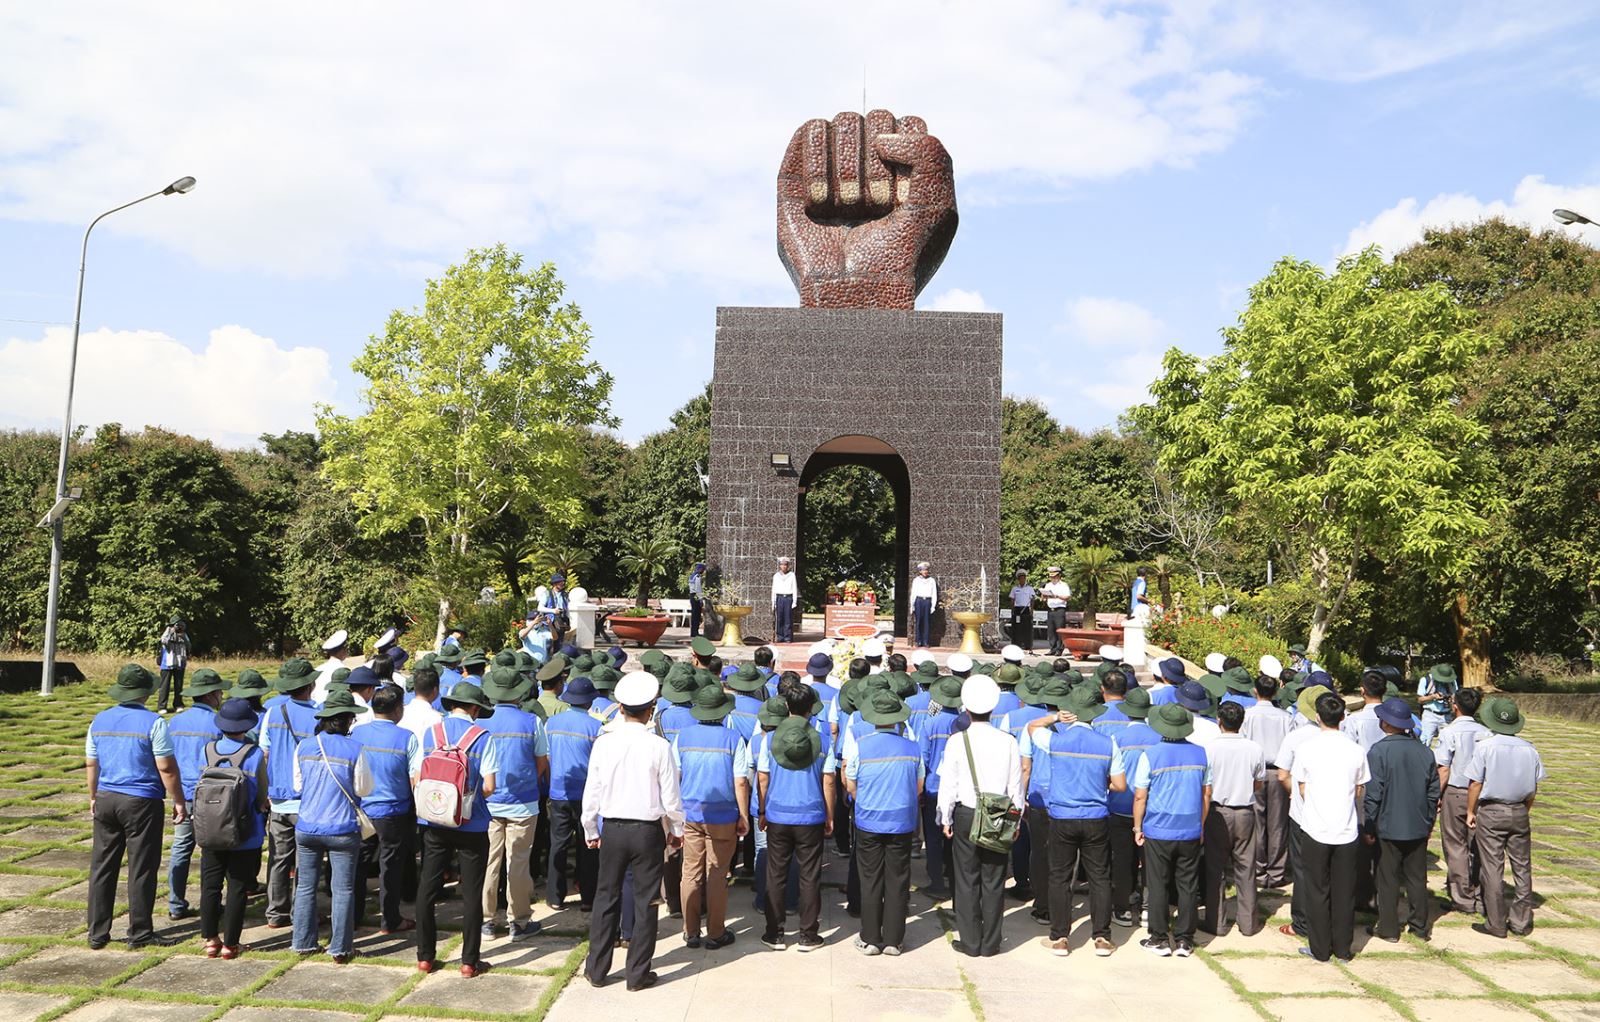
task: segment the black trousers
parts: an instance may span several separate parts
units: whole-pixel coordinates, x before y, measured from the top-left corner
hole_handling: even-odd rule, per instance
[[[1376,895],[1376,875],[1378,863],[1378,845],[1368,845],[1363,841],[1358,839],[1356,843],[1357,865],[1355,896],[1357,907],[1364,910],[1374,910]]]
[[[1307,887],[1304,877],[1304,832],[1292,818],[1289,822],[1289,851],[1290,873],[1293,884],[1291,895],[1291,926],[1296,934],[1304,936],[1310,931],[1306,907]]]
[[[443,880],[453,852],[456,858],[459,878],[457,890],[462,902],[463,943],[461,957],[463,964],[477,964],[480,959],[482,913],[482,892],[486,874],[489,840],[486,832],[467,832],[432,826],[423,828],[421,875],[416,905],[417,915],[417,961],[430,961],[435,958],[437,949],[436,905],[443,895]]]
[[[549,904],[558,905],[564,901],[569,888],[569,878],[573,878],[582,906],[592,906],[595,898],[599,853],[588,847],[584,839],[581,822],[582,800],[559,800],[551,799],[548,814],[550,838],[549,866],[546,885],[546,899]],[[575,875],[568,858],[575,858]]]
[[[797,861],[799,884],[799,935],[818,937],[821,904],[820,885],[823,860],[824,837],[822,824],[802,825],[775,824],[768,822],[766,829],[767,837],[766,862],[767,868],[765,917],[767,937],[783,935],[786,919],[784,900],[790,859]]]
[[[172,708],[175,710],[183,707],[182,697],[183,685],[186,668],[181,667],[162,669],[160,673],[160,680],[156,702],[156,709],[161,710],[166,708],[169,686],[172,694]]]
[[[898,947],[904,943],[909,906],[911,834],[879,834],[857,830],[856,835],[856,859],[859,868],[861,889],[861,939],[868,945]]]
[[[924,839],[925,861],[929,887],[939,890],[948,890],[952,862],[950,841],[944,835],[942,827],[937,823],[937,793],[925,793],[921,798],[919,808]]]
[[[1105,818],[1095,819],[1051,819],[1049,834],[1050,851],[1049,898],[1051,940],[1058,940],[1069,937],[1072,927],[1071,914],[1074,878],[1081,866],[1087,876],[1092,935],[1097,938],[1110,938],[1112,902],[1108,822]]]
[[[1008,854],[980,848],[969,838],[975,810],[958,804],[954,808],[952,818],[954,869],[954,905],[958,931],[964,944],[979,956],[999,955],[1002,941],[1003,891],[1008,862]]]
[[[208,940],[220,937],[222,944],[232,947],[239,944],[243,927],[245,910],[251,886],[259,871],[263,850],[259,848],[218,851],[201,849],[200,936]],[[224,879],[226,882],[226,904],[223,898]]]
[[[627,984],[631,987],[641,983],[649,973],[657,938],[658,908],[652,903],[660,886],[666,841],[660,820],[646,821],[614,819],[603,821],[603,836],[598,854],[597,884],[590,922],[590,946],[584,974],[595,982],[603,982],[610,970],[621,918],[624,877],[633,871],[633,924],[629,936],[625,971]]]
[[[925,648],[930,644],[933,601],[930,597],[917,597],[913,602],[914,635],[913,646]]]
[[[1034,896],[1031,913],[1041,919],[1049,914],[1050,859],[1050,818],[1047,810],[1041,807],[1028,806],[1025,815],[1029,832],[1029,873],[1031,878],[1037,878],[1037,882],[1031,884]]]
[[[777,642],[793,642],[793,597],[786,594],[777,596],[774,603],[774,627]]]
[[[697,596],[691,596],[690,601],[690,636],[694,637],[700,635],[702,624],[702,599]]]
[[[96,794],[88,903],[88,939],[92,944],[108,941],[116,900],[116,890],[125,851],[128,863],[128,941],[137,943],[153,937],[152,915],[162,848],[164,803],[160,798],[137,797],[101,790]]]
[[[1331,956],[1346,960],[1351,959],[1358,863],[1358,840],[1338,845],[1322,844],[1301,831],[1301,843],[1303,883],[1306,889],[1307,936],[1312,956],[1320,961],[1327,961]]]
[[[1143,846],[1146,884],[1147,929],[1151,937],[1161,940],[1172,938],[1192,944],[1197,923],[1200,888],[1201,840],[1162,840],[1147,837]],[[1176,918],[1169,931],[1169,886],[1176,888]]]
[[[1131,911],[1134,904],[1141,902],[1141,848],[1134,842],[1131,817],[1112,814],[1108,819],[1111,866],[1111,884],[1113,908],[1117,911]]]
[[[1013,608],[1010,630],[1012,642],[1025,650],[1031,651],[1033,647],[1033,614],[1031,608]]]
[[[1048,621],[1051,643],[1047,654],[1051,656],[1060,656],[1064,651],[1059,629],[1065,628],[1067,611],[1065,607],[1047,609]]]
[[[414,839],[418,828],[413,814],[406,813],[387,817],[374,817],[372,821],[376,831],[376,859],[378,870],[380,915],[383,927],[392,931],[402,923],[400,906],[408,889],[407,876],[414,858]],[[363,878],[362,895],[358,904],[358,920],[364,916],[365,899],[365,881]]]
[[[1427,878],[1427,838],[1401,841],[1381,838],[1377,841],[1378,861],[1376,880],[1378,919],[1376,931],[1379,936],[1391,940],[1399,937],[1398,901],[1403,887],[1408,906],[1407,925],[1412,933],[1426,938],[1430,934],[1429,897]]]

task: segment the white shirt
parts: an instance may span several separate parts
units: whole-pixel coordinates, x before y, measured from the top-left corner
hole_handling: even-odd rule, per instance
[[[342,660],[331,657],[318,667],[319,673],[315,681],[311,700],[319,704],[326,702],[329,687],[334,672],[346,666]]]
[[[1301,822],[1301,797],[1298,786],[1292,782],[1292,771],[1295,764],[1299,748],[1318,734],[1320,729],[1314,724],[1302,723],[1291,730],[1284,738],[1279,748],[1276,760],[1276,764],[1279,770],[1291,773],[1289,817],[1297,824]]]
[[[1240,734],[1222,732],[1205,746],[1211,773],[1212,801],[1235,808],[1253,807],[1256,787],[1265,780],[1265,758],[1260,746]]]
[[[1033,586],[1023,585],[1017,585],[1010,590],[1010,597],[1013,608],[1021,608],[1025,609],[1030,607],[1035,597],[1036,591]]]
[[[937,607],[938,590],[936,578],[930,575],[924,576],[919,574],[912,579],[911,594],[913,602],[919,598],[927,598],[933,601],[933,605]]]
[[[1380,722],[1374,711],[1374,704],[1369,703],[1353,713],[1348,714],[1340,724],[1340,731],[1362,747],[1363,752],[1370,751],[1371,747],[1384,737]]]
[[[1193,731],[1188,740],[1194,744],[1209,749],[1210,743],[1216,740],[1221,734],[1220,726],[1213,720],[1196,715],[1192,715]]]
[[[1261,747],[1267,763],[1276,766],[1278,751],[1284,739],[1294,727],[1294,721],[1287,712],[1269,702],[1259,702],[1245,708],[1245,715],[1240,733]]]
[[[1065,608],[1067,600],[1071,597],[1070,585],[1064,580],[1057,579],[1047,582],[1042,589],[1043,594],[1047,599],[1047,607],[1054,609]]]
[[[420,741],[424,734],[443,719],[442,714],[433,708],[429,701],[419,697],[404,706],[399,726],[413,733]]]
[[[1292,778],[1295,788],[1304,787],[1300,825],[1307,836],[1321,844],[1342,845],[1355,841],[1359,835],[1358,789],[1370,780],[1367,756],[1359,744],[1340,732],[1319,729],[1316,735],[1304,741],[1296,750]]]
[[[666,817],[674,835],[682,836],[685,822],[677,772],[669,743],[642,724],[625,720],[613,730],[600,734],[593,746],[582,806],[582,823],[587,841],[600,839],[602,818],[652,821]]]
[[[788,595],[792,597],[798,602],[797,577],[793,571],[783,572],[774,572],[772,583],[772,605],[776,607],[777,599],[780,595]]]
[[[1008,733],[998,729],[987,722],[973,722],[965,733],[970,740],[979,778],[986,793],[1005,793],[1019,809],[1025,805],[1021,779],[1021,763],[1018,742]],[[965,741],[958,735],[952,735],[939,768],[940,787],[937,805],[937,821],[944,826],[951,825],[954,807],[957,803],[976,810],[978,792],[973,783],[973,771],[968,764]]]

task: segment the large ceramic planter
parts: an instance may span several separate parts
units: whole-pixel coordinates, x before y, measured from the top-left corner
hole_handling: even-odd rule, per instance
[[[627,617],[615,615],[607,619],[606,625],[617,637],[619,641],[630,641],[642,645],[655,645],[670,624],[671,618],[666,615],[654,615],[646,617]]]
[[[1056,630],[1067,650],[1081,659],[1096,655],[1101,645],[1122,645],[1124,632],[1122,628],[1109,628],[1085,629],[1062,628]]]
[[[725,647],[742,646],[744,642],[742,631],[742,620],[753,612],[753,607],[746,605],[716,605],[715,610],[724,620],[724,630],[720,645]]]
[[[970,611],[954,611],[951,616],[964,627],[959,652],[969,654],[980,654],[984,652],[981,640],[980,627],[992,617],[988,612]]]

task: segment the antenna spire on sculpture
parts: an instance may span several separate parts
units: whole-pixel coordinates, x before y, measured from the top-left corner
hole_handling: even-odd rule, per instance
[[[915,299],[940,266],[956,233],[958,220],[950,155],[920,117],[895,118],[888,110],[874,110],[865,115],[842,111],[830,122],[820,118],[807,121],[793,134],[781,164],[777,184],[777,233],[779,255],[799,293],[802,307],[913,309]]]

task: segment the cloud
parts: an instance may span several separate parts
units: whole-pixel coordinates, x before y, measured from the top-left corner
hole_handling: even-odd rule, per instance
[[[1423,203],[1414,197],[1406,198],[1359,225],[1350,232],[1340,252],[1352,254],[1376,243],[1389,256],[1422,240],[1426,228],[1443,228],[1493,217],[1524,224],[1538,231],[1560,229],[1550,216],[1553,208],[1566,207],[1594,216],[1600,216],[1600,185],[1567,186],[1547,182],[1542,176],[1530,175],[1523,178],[1516,186],[1510,200],[1496,199],[1486,201],[1467,194],[1441,194]],[[1566,228],[1578,233],[1586,228]]]
[[[1101,297],[1082,297],[1068,303],[1065,316],[1058,329],[1086,345],[1098,348],[1111,347],[1142,347],[1156,344],[1166,333],[1166,328],[1156,316],[1142,306],[1125,300]]]
[[[1055,332],[1059,337],[1044,345],[1024,340],[1007,347],[1006,388],[1010,391],[1041,398],[1061,422],[1089,429],[1112,425],[1126,408],[1149,400],[1148,386],[1160,375],[1163,352],[1174,336],[1161,319],[1143,306],[1123,299],[1098,296],[1082,296],[1069,301]]]
[[[995,311],[988,306],[980,292],[966,290],[959,288],[950,288],[922,306],[930,311],[983,312]]]
[[[103,329],[81,335],[78,358],[73,423],[93,428],[114,421],[130,429],[158,426],[235,447],[254,445],[259,434],[314,429],[314,404],[333,401],[336,388],[327,351],[305,346],[286,349],[246,328],[232,325],[212,329],[204,351],[195,351],[178,340],[157,331]],[[51,328],[38,339],[12,338],[0,342],[0,379],[7,380],[7,402],[0,414],[0,427],[59,430],[71,333],[69,328]]]

